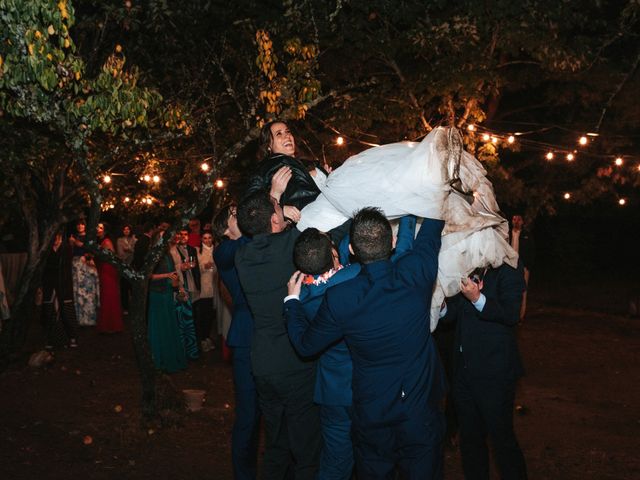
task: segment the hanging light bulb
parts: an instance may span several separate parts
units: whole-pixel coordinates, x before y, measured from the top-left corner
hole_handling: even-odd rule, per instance
[[[622,166],[623,164],[624,163],[622,158],[621,157],[617,157],[615,160],[615,165],[618,166]]]
[[[571,198],[571,194],[567,192],[565,193],[564,193],[563,197],[565,200],[569,200]]]
[[[204,162],[200,165],[200,167],[203,172],[207,172],[209,170],[209,166],[208,163]]]
[[[491,136],[489,134],[485,133],[484,135],[483,133],[482,140],[486,142],[487,142],[491,140]]]
[[[621,206],[624,206],[626,203],[626,199],[622,198],[618,200],[618,204]]]
[[[110,175],[107,174],[103,176],[103,182],[106,184],[110,183],[112,179],[111,179]]]
[[[554,153],[552,152],[548,152],[545,156],[547,160],[552,160],[554,157]]]
[[[515,137],[514,135],[510,135],[509,137],[508,135],[507,141],[509,144],[513,144],[515,141]]]
[[[579,144],[583,146],[587,144],[588,142],[588,140],[586,136],[581,136],[579,139]]]
[[[224,181],[221,179],[217,179],[214,184],[215,187],[219,189],[222,189],[224,186]]]
[[[126,203],[130,202],[130,198],[127,196],[125,196],[123,200]]]
[[[573,153],[568,153],[566,156],[567,161],[571,162],[572,161],[573,161],[575,157]]]
[[[476,128],[474,124],[469,124],[467,127],[468,131],[474,132],[475,130],[476,132]]]
[[[152,178],[153,182],[157,184],[158,183],[160,182],[160,177],[158,175],[154,175]]]
[[[336,143],[339,147],[340,146],[344,145],[345,141],[343,137],[342,136],[338,136],[336,139]]]
[[[149,182],[151,181],[151,176],[149,174],[145,174],[143,177],[143,180],[148,183]]]
[[[491,137],[491,141],[493,144],[497,144],[498,142],[498,138],[494,136]]]

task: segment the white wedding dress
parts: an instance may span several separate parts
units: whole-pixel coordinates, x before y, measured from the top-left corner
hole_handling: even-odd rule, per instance
[[[490,266],[496,267],[504,263],[516,267],[518,255],[508,244],[508,225],[506,219],[502,217],[492,187],[480,162],[462,148],[462,139],[456,129],[438,127],[430,132],[421,142],[401,142],[368,149],[348,159],[327,177],[317,180],[321,193],[317,199],[302,210],[298,229],[303,230],[312,226],[325,232],[343,223],[357,210],[366,206],[379,207],[391,221],[407,214],[445,220],[437,281],[433,292],[431,312],[431,331],[437,326],[442,300],[460,291],[460,279],[467,276],[474,268]],[[454,190],[450,183],[459,178]],[[466,196],[459,192],[472,192]]]

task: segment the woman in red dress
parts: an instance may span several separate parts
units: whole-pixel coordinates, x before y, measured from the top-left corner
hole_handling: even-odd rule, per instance
[[[123,329],[122,310],[121,306],[118,271],[112,264],[96,260],[99,278],[100,306],[98,311],[97,330],[104,333],[110,333],[121,332]],[[100,243],[101,248],[114,251],[114,247],[112,242],[107,235],[104,223],[99,223],[97,227],[97,238]]]

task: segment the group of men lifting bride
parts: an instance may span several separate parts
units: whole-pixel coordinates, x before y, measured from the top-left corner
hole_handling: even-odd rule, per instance
[[[405,142],[367,149],[330,173],[316,166],[310,168],[296,157],[295,140],[286,123],[277,120],[264,126],[261,137],[261,160],[240,203],[223,208],[214,219],[213,229],[223,240],[214,255],[220,276],[234,299],[234,316],[226,342],[233,349],[236,413],[232,445],[235,478],[256,478],[257,425],[261,414],[265,429],[265,453],[261,471],[264,478],[372,479],[383,478],[443,478],[444,399],[454,403],[459,423],[459,442],[465,478],[489,479],[488,438],[502,478],[526,479],[525,462],[514,433],[512,417],[516,382],[523,372],[515,335],[525,285],[522,266],[507,240],[508,226],[501,214],[483,166],[464,149],[457,129],[437,127],[419,143]],[[431,333],[440,321],[455,323],[453,373],[448,382]]]

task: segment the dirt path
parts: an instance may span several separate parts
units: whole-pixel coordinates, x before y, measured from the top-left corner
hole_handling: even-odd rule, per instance
[[[26,359],[0,376],[0,478],[13,479],[133,478],[138,479],[231,479],[230,434],[233,417],[233,392],[230,366],[222,361],[219,351],[212,352],[185,372],[170,377],[178,388],[201,388],[207,390],[207,402],[201,411],[185,415],[176,426],[143,432],[139,426],[139,386],[128,334],[106,336],[84,329],[79,349],[61,351],[50,368],[37,370],[26,367]],[[516,403],[524,407],[514,420],[532,479],[640,479],[640,417],[639,320],[588,312],[538,306],[534,305],[520,331],[520,342],[527,371],[519,390]],[[462,478],[457,450],[446,451],[446,479]],[[40,331],[34,325],[32,344],[35,351]],[[84,445],[83,438],[90,435],[93,443]],[[117,405],[123,406],[121,412],[114,411]]]

